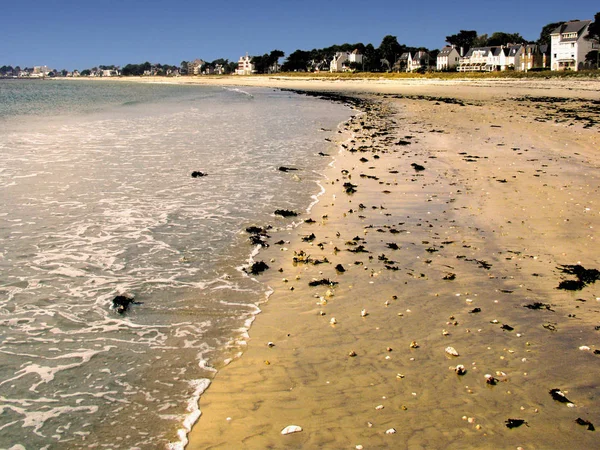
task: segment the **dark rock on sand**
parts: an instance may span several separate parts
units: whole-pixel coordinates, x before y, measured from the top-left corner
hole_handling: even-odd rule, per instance
[[[572,403],[565,395],[560,389],[551,389],[549,392],[552,398],[556,401],[563,403]]]
[[[252,245],[259,245],[263,247],[267,247],[269,246],[265,239],[271,237],[267,234],[267,230],[271,228],[271,226],[264,228],[255,226],[251,226],[246,228],[246,232],[250,234],[249,239]]]
[[[279,209],[274,212],[275,215],[279,215],[285,217],[294,217],[298,215],[298,213],[293,211]]]
[[[282,166],[278,168],[279,171],[286,172],[292,171],[296,171],[299,169],[295,168]]]
[[[313,233],[310,234],[310,235],[302,237],[302,241],[307,242],[311,242],[315,240],[316,238],[315,234]]]
[[[349,252],[358,253],[368,253],[368,252],[363,245],[360,245],[353,249],[348,249]]]
[[[587,429],[590,431],[595,431],[595,428],[593,424],[589,421],[581,418],[578,418],[574,421],[578,424],[583,426],[587,426]]]
[[[529,309],[536,310],[545,309],[549,311],[554,311],[554,310],[550,308],[550,305],[539,302],[534,302],[534,303],[526,305],[524,305],[524,307]]]
[[[576,276],[578,280],[566,280],[559,283],[558,289],[571,290],[580,290],[587,285],[594,283],[600,279],[600,272],[596,269],[586,269],[580,265],[564,265],[560,267],[561,272]]]
[[[411,165],[415,171],[419,172],[420,171],[424,171],[425,169],[425,167],[416,163],[412,163]]]
[[[335,266],[335,270],[338,272],[342,273],[346,271],[342,264],[338,264]]]
[[[199,171],[193,171],[191,174],[192,177],[195,178],[203,177],[207,176],[207,174],[203,172]]]
[[[357,185],[355,185],[349,182],[345,182],[343,186],[347,194],[352,194],[356,192],[357,192],[356,189]]]
[[[313,280],[309,282],[309,286],[313,287],[316,286],[324,285],[329,286],[333,286],[339,284],[338,282],[332,281],[331,282],[328,278],[324,278],[320,280]]]
[[[511,418],[507,419],[505,423],[506,427],[510,429],[519,427],[523,425],[524,424],[528,426],[527,422],[525,420],[521,419],[509,419]]]
[[[258,262],[254,262],[250,268],[248,269],[244,269],[246,272],[252,275],[257,275],[269,269],[269,267],[264,261],[260,261]]]

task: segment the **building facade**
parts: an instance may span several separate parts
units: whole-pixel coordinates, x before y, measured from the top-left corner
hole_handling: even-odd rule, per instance
[[[591,20],[586,20],[582,21],[573,21],[567,22],[556,28],[551,34],[551,71],[571,70],[575,71],[593,68],[595,64],[585,60],[586,55],[593,50],[598,50],[599,47],[597,42],[586,39]]]
[[[445,47],[438,53],[436,61],[436,70],[441,71],[455,70],[459,63],[460,55],[458,51],[455,46],[449,46]]]
[[[236,70],[236,74],[239,75],[249,75],[253,73],[254,73],[254,66],[251,61],[252,58],[248,56],[247,52],[246,55],[241,57],[240,58],[238,62],[238,66]]]

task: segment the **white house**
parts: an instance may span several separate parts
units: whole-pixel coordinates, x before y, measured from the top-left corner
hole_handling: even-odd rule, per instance
[[[567,22],[558,27],[550,34],[551,38],[551,70],[555,71],[566,70],[572,70],[576,71],[593,67],[591,63],[586,63],[585,58],[586,54],[591,51],[599,48],[598,42],[586,39],[591,21],[589,20],[580,21],[576,20]]]
[[[345,71],[349,70],[349,66],[351,63],[362,64],[363,60],[363,55],[356,49],[352,52],[336,52],[333,58],[330,63],[330,72],[338,72]]]
[[[102,72],[101,76],[104,77],[111,77],[120,76],[120,74],[119,70],[115,69],[103,69]]]
[[[488,61],[486,66],[486,70],[491,71],[503,71],[507,69],[508,65],[508,60],[509,48],[502,46],[497,47],[491,47],[488,56]]]
[[[438,71],[449,70],[453,70],[459,65],[460,55],[455,46],[447,46],[442,49],[438,54],[436,61],[436,67]]]
[[[520,45],[510,45],[508,48],[508,53],[506,59],[506,68],[512,69],[516,69],[520,68],[521,64],[520,60],[523,53],[524,53],[525,47],[519,44]]]
[[[422,51],[418,51],[413,55],[409,53],[408,61],[407,72],[411,72],[422,69],[423,70],[428,70],[432,64],[431,65],[432,61],[430,56],[428,52]]]
[[[475,47],[470,49],[464,56],[460,58],[459,62],[458,71],[463,72],[485,71],[489,70],[488,59],[491,50],[490,47]]]
[[[201,70],[202,66],[206,63],[203,60],[199,59],[195,59],[194,61],[188,62],[188,67],[187,65],[188,73],[189,74],[197,75],[201,74]]]
[[[240,58],[238,62],[238,67],[236,71],[237,76],[238,75],[249,75],[253,73],[254,73],[254,66],[251,62],[252,57],[251,59],[247,53],[245,54],[247,55],[240,57]]]

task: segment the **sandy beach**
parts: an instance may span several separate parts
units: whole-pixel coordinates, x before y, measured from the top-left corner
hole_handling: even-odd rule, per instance
[[[470,81],[414,80],[327,81],[261,77],[198,78],[176,82],[261,86],[336,93],[361,98],[353,118],[342,126],[328,149],[332,163],[323,182],[325,192],[311,212],[291,219],[274,216],[271,225],[281,227],[293,220],[306,222],[290,231],[268,232],[270,246],[256,257],[271,268],[256,277],[274,290],[254,323],[241,357],[221,369],[200,402],[201,416],[189,435],[188,449],[263,448],[407,448],[495,448],[518,449],[597,448],[598,437],[592,426],[600,426],[598,370],[600,363],[600,295],[598,230],[600,226],[600,82],[596,80],[500,80]],[[285,436],[281,431],[291,424],[302,430]]]

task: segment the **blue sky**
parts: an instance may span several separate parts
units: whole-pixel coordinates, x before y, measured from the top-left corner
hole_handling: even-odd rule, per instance
[[[25,66],[46,65],[56,69],[82,69],[102,65],[149,62],[178,65],[182,61],[198,58],[210,61],[221,57],[236,61],[242,54],[259,55],[279,48],[287,55],[297,49],[309,50],[347,42],[379,45],[384,35],[395,35],[400,43],[417,47],[440,48],[444,46],[446,36],[464,29],[490,34],[496,31],[517,32],[530,41],[537,39],[542,28],[546,23],[574,19],[593,19],[595,13],[600,11],[600,2],[596,0],[565,1],[561,0],[505,0],[492,2],[467,0],[418,2],[401,0],[225,0],[141,0],[38,0],[20,1],[2,0],[0,11],[0,64]]]

